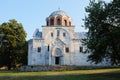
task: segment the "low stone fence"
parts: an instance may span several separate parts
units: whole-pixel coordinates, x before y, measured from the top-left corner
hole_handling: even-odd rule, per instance
[[[35,65],[33,66],[24,66],[20,67],[20,71],[55,71],[68,70],[74,70],[74,67],[72,66],[57,66],[43,65]]]
[[[88,69],[96,69],[107,68],[111,68],[114,66],[58,66],[44,65],[30,65],[32,66],[29,65],[27,66],[22,66],[20,67],[20,71],[57,71],[70,70],[79,70],[83,69],[81,70]]]

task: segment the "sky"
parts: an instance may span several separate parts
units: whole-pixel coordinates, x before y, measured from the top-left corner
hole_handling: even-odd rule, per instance
[[[28,40],[32,38],[34,32],[37,28],[41,31],[42,31],[42,27],[40,26],[46,25],[46,21],[45,21],[48,16],[53,12],[59,9],[59,8],[64,11],[68,14],[68,16],[72,18],[72,25],[75,25],[76,26],[75,31],[78,32],[82,32],[87,31],[86,29],[81,26],[84,25],[84,21],[82,19],[86,18],[85,17],[85,15],[87,15],[85,11],[85,7],[89,5],[89,0],[0,0],[0,24],[4,23],[2,22],[7,22],[11,19],[15,19],[19,22],[17,23],[22,23],[25,30],[27,34],[27,38],[26,39]],[[112,0],[105,0],[103,1],[109,2]]]

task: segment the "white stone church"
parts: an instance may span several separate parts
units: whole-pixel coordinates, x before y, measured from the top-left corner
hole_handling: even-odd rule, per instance
[[[88,62],[87,61],[87,55],[82,53],[84,51],[86,47],[82,45],[82,39],[84,39],[86,35],[85,34],[84,32],[75,32],[75,27],[76,26],[72,25],[72,20],[64,11],[60,10],[57,11],[55,11],[49,15],[46,19],[46,25],[44,26],[42,26],[42,32],[37,29],[35,31],[33,35],[33,39],[29,40],[28,55],[28,65],[75,65],[79,66],[86,65],[95,65]],[[106,65],[105,61],[104,63],[103,61],[102,65]]]

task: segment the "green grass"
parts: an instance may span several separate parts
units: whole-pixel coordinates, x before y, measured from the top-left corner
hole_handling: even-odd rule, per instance
[[[50,71],[42,72],[44,71],[40,72],[27,72],[11,71],[0,71],[0,80],[120,80],[120,68],[115,68],[113,69],[104,69],[88,70],[84,70],[68,71]]]

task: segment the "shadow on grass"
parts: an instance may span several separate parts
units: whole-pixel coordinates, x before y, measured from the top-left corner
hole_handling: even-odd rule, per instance
[[[119,77],[120,73],[111,73],[113,74],[109,73],[105,73],[107,74],[93,74],[85,75],[87,74],[81,75],[61,75],[57,76],[59,75],[55,76],[31,76],[17,77],[16,76],[12,77],[0,77],[0,80],[120,80],[120,75]]]
[[[72,74],[68,75],[70,74],[64,75],[41,75],[43,76],[37,75],[32,75],[18,76],[8,76],[10,77],[6,76],[0,76],[0,80],[120,80],[120,71],[113,71],[109,72],[103,73],[91,74],[87,73],[89,74]],[[8,72],[6,71],[5,73],[9,73],[9,70]],[[11,73],[12,75],[12,72]],[[16,73],[17,75],[17,72]]]

